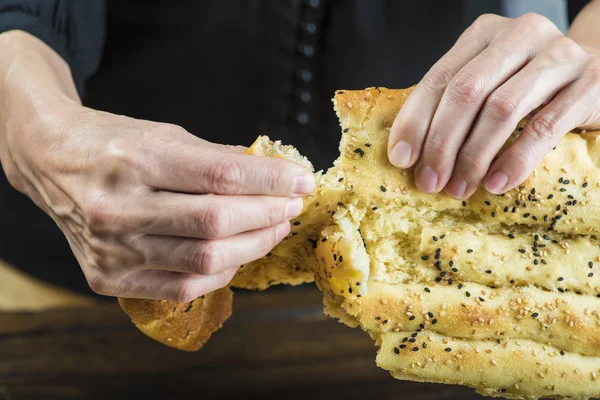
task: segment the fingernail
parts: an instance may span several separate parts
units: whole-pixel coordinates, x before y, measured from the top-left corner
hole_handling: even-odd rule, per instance
[[[415,182],[419,190],[426,193],[430,193],[434,191],[437,187],[438,177],[436,172],[432,168],[428,166],[424,166],[418,170],[416,177]]]
[[[298,197],[296,197],[289,200],[288,201],[286,205],[285,216],[286,219],[289,219],[297,217],[301,212],[303,207],[303,202],[302,198]]]
[[[508,178],[506,174],[500,172],[496,172],[486,181],[485,186],[486,190],[490,192],[498,195],[501,190],[508,182]]]
[[[291,228],[290,223],[286,221],[286,222],[283,223],[276,226],[276,242],[278,243],[289,234]]]
[[[446,192],[451,196],[457,198],[462,198],[465,194],[467,187],[467,183],[463,180],[458,178],[452,177],[448,183],[446,187]]]
[[[292,189],[294,195],[306,195],[312,193],[316,186],[316,183],[313,174],[309,173],[304,173],[294,177],[293,185]]]
[[[399,168],[404,168],[409,164],[411,156],[412,151],[412,147],[406,141],[400,140],[393,148],[390,153],[389,158],[391,164]]]

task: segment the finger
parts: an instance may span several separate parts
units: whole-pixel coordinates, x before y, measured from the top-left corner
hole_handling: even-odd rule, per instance
[[[150,152],[149,168],[147,167],[141,177],[143,183],[156,189],[189,193],[205,193],[237,195],[301,196],[311,193],[315,187],[314,175],[307,169],[295,162],[278,158],[262,157],[193,146],[175,145],[164,148],[153,148]]]
[[[580,74],[587,56],[571,39],[563,38],[545,53],[535,58],[488,97],[471,132],[459,152],[451,179],[445,189],[452,197],[464,199],[471,196],[481,184],[494,158],[498,155],[520,120],[545,102],[550,101],[558,91],[576,79]]]
[[[441,99],[424,142],[422,152],[415,168],[415,179],[417,187],[424,192],[438,192],[447,184],[455,165],[456,158],[474,123],[484,103],[490,94],[517,72],[532,58],[537,48],[550,39],[552,35],[534,36],[528,40],[523,39],[532,28],[517,26],[502,36],[472,60],[453,77]],[[457,197],[462,197],[468,189],[467,185],[450,185],[450,192]],[[432,178],[433,174],[426,171],[434,171],[437,181]],[[556,28],[554,34],[559,37],[560,33]]]
[[[217,239],[231,236],[243,232],[274,226],[299,215],[304,204],[301,197],[240,196],[196,195],[159,191],[145,193],[144,195],[132,197],[128,194],[118,198],[105,196],[94,205],[96,211],[90,214],[87,222],[91,230],[97,233],[121,234],[125,232],[202,239]]]
[[[285,197],[251,196],[190,195],[167,192],[156,192],[151,194],[148,202],[152,203],[143,217],[147,223],[139,225],[138,232],[148,234],[206,239],[221,239],[244,232],[275,226],[299,215],[303,206],[303,201],[301,197],[289,198]]]
[[[393,165],[399,168],[408,168],[416,162],[420,155],[422,144],[441,98],[450,80],[472,59],[487,47],[495,33],[495,27],[504,17],[486,15],[481,17],[461,35],[453,47],[438,61],[432,67],[414,89],[396,117],[392,126],[388,143],[388,158]]]
[[[227,269],[236,267],[263,257],[290,232],[290,225],[287,221],[277,226],[243,233],[223,239],[207,240],[182,239],[162,236],[141,236],[129,244],[139,252],[144,255],[145,263],[137,267],[141,269],[157,269],[188,273],[192,273],[206,276],[216,274]]]
[[[485,179],[485,188],[492,193],[498,194],[503,193],[517,186],[527,179],[535,167],[554,146],[563,135],[579,125],[584,121],[597,100],[600,88],[597,81],[592,89],[588,81],[578,80],[567,87],[529,121],[516,142],[506,149],[493,164]]]
[[[237,271],[237,268],[232,268],[216,274],[205,276],[167,271],[151,270],[139,270],[132,273],[117,282],[103,284],[101,289],[93,289],[99,294],[129,298],[136,298],[172,301],[182,303],[186,303],[226,286],[230,282]]]

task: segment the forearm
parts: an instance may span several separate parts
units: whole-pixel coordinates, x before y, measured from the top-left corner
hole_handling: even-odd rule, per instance
[[[30,34],[20,31],[11,31],[0,34],[0,80],[0,161],[6,174],[10,179],[16,166],[11,151],[11,135],[18,131],[18,127],[23,127],[35,122],[45,111],[60,104],[80,104],[80,100],[72,78],[69,66],[58,54],[44,43]]]
[[[590,53],[600,56],[600,24],[597,22],[600,21],[600,0],[592,0],[577,16],[573,22],[568,32],[568,36]]]

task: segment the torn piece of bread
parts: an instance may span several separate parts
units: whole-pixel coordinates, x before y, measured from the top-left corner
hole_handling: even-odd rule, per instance
[[[262,290],[276,284],[289,284],[294,285],[314,281],[315,252],[316,242],[324,225],[331,224],[333,216],[347,190],[337,168],[333,166],[324,177],[321,172],[316,173],[317,187],[314,193],[304,198],[303,210],[299,216],[291,221],[292,227],[290,234],[265,257],[241,267],[231,282],[231,286],[240,288]],[[232,291],[227,287],[206,295],[190,303],[180,304],[172,302],[141,299],[119,299],[120,306],[129,316],[138,329],[150,337],[168,346],[187,351],[195,351],[200,349],[214,331],[219,329],[231,314],[232,302]],[[313,165],[293,147],[270,141],[266,136],[260,136],[246,152],[250,155],[283,158],[294,161],[313,171]]]
[[[244,266],[233,281],[235,286],[262,289],[276,283],[300,283],[314,279],[324,293],[325,312],[350,326],[363,328],[379,346],[376,363],[399,379],[467,385],[485,395],[521,399],[536,399],[542,397],[584,399],[600,396],[600,275],[600,243],[597,239],[600,220],[600,136],[597,132],[567,134],[520,187],[498,197],[481,190],[464,203],[442,194],[428,195],[416,191],[410,170],[400,171],[389,164],[386,153],[390,125],[411,91],[373,88],[360,91],[337,91],[334,101],[343,131],[339,158],[326,174],[318,176],[319,188],[305,200],[304,212],[294,221],[292,232],[269,256]],[[256,154],[301,160],[296,152],[260,137]],[[169,313],[163,308],[148,318],[156,321]],[[162,326],[162,336],[176,330],[171,324]]]
[[[499,197],[481,190],[465,202],[453,199],[444,194],[427,195],[417,191],[410,170],[400,171],[389,164],[386,154],[389,129],[408,92],[382,89],[369,89],[364,91],[336,93],[335,105],[344,132],[340,167],[347,171],[345,181],[354,188],[354,193],[334,217],[335,223],[324,230],[317,249],[318,266],[316,280],[325,295],[326,312],[351,326],[359,326],[369,333],[379,347],[376,363],[399,379],[467,385],[484,395],[521,399],[548,397],[585,399],[600,396],[600,339],[600,243],[597,238],[600,225],[599,133],[567,134],[520,187]],[[357,148],[361,148],[361,158],[353,157]]]

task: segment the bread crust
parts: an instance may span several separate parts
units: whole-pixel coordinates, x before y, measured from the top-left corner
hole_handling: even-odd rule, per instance
[[[429,195],[416,191],[411,170],[400,171],[389,164],[386,153],[390,126],[410,91],[373,88],[364,91],[339,91],[333,100],[343,129],[341,168],[348,171],[344,180],[355,188],[355,194],[335,216],[333,225],[324,230],[317,249],[317,283],[323,291],[328,312],[351,326],[357,325],[369,333],[379,347],[376,363],[399,379],[467,385],[486,395],[522,399],[546,397],[586,399],[600,395],[600,298],[600,277],[594,272],[600,265],[600,244],[596,237],[600,220],[599,133],[567,134],[520,187],[500,197],[480,190],[465,203],[443,194]],[[355,240],[359,230],[364,241]],[[359,158],[355,157],[357,147],[361,149]]]

